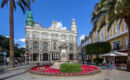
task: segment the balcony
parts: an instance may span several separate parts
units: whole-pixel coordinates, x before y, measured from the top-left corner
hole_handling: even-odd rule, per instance
[[[121,46],[114,46],[112,50],[121,50],[126,49],[127,50],[128,49],[128,45],[125,45]]]

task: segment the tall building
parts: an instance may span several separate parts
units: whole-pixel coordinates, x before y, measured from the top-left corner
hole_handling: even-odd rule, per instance
[[[113,50],[117,50],[118,51],[123,50],[128,48],[128,28],[125,22],[123,20],[121,24],[117,23],[113,24],[108,32],[107,28],[108,30],[107,25],[100,30],[100,32],[94,31],[96,32],[91,32],[89,36],[85,37],[84,40],[83,39],[81,43],[82,47],[83,47],[88,44],[98,42],[106,41],[110,42],[112,49]]]
[[[85,46],[89,44],[98,42],[102,42],[106,41],[110,43],[112,48],[112,51],[116,51],[121,52],[125,54],[129,53],[128,52],[128,27],[126,23],[124,22],[126,21],[122,21],[120,25],[118,22],[112,25],[109,31],[108,32],[108,27],[107,25],[103,27],[100,31],[101,32],[94,31],[96,32],[89,32],[91,33],[87,36],[81,41],[82,51],[82,52],[80,53],[85,54]],[[95,55],[94,59],[96,57]]]
[[[35,23],[33,19],[32,13],[30,12],[29,11],[27,16],[26,23],[26,49],[25,58],[31,62],[40,62],[45,61],[49,62],[62,61],[76,61],[77,59],[77,28],[76,24],[75,19],[72,19],[71,30],[66,30],[68,29],[58,27],[58,23],[55,21],[52,22],[51,26],[50,26],[47,28],[42,27],[39,23]]]

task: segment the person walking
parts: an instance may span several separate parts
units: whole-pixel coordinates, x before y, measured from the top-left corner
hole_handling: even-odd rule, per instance
[[[113,62],[114,61],[110,60],[109,67],[110,70],[113,70],[114,68]]]
[[[106,60],[104,59],[102,64],[102,68],[105,69],[106,69]]]

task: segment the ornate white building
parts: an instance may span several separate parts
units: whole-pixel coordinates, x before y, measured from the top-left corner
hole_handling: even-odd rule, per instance
[[[77,28],[76,24],[75,19],[72,19],[71,29],[70,31],[65,29],[60,29],[62,28],[57,27],[57,22],[53,21],[51,26],[48,28],[44,28],[38,23],[34,23],[33,19],[32,14],[33,13],[29,12],[26,21],[26,48],[25,59],[30,61],[31,62],[39,62],[46,61],[50,62],[61,61],[76,61],[77,59]]]

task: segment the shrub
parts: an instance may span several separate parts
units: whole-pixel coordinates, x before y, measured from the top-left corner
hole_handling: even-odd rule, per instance
[[[97,43],[92,43],[85,46],[85,50],[86,54],[90,55],[95,54],[99,55],[102,54],[106,53],[110,51],[111,51],[111,44],[108,42],[95,42]]]
[[[73,72],[77,73],[75,72],[81,72],[82,70],[81,65],[76,63],[63,63],[65,64],[61,64],[60,69],[62,73],[75,73]]]
[[[101,64],[103,61],[103,59],[99,58],[95,58],[93,61],[97,64],[95,65]]]

